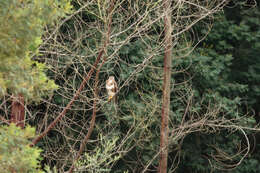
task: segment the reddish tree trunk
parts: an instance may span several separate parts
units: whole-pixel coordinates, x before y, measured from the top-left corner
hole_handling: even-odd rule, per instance
[[[22,95],[20,94],[17,96],[13,96],[11,108],[11,123],[15,123],[18,126],[22,128],[24,128],[25,124],[25,114],[24,103],[24,99]]]
[[[75,163],[80,157],[80,156],[84,150],[88,140],[90,137],[94,128],[95,124],[97,108],[98,93],[98,89],[99,75],[101,67],[103,66],[106,61],[106,57],[105,56],[102,62],[99,66],[96,73],[94,91],[94,99],[92,116],[89,129],[82,142],[81,142],[79,151],[77,153],[76,157],[73,161],[68,173],[72,173],[74,170]],[[112,20],[112,13],[114,6],[115,0],[112,0],[110,6],[108,10],[109,18],[107,29],[106,37],[105,41],[104,52],[110,41],[110,37]]]
[[[164,6],[166,13],[165,17],[164,18],[164,24],[165,28],[164,32],[165,36],[165,45],[164,66],[164,75],[163,92],[162,109],[161,120],[161,124],[160,145],[160,157],[158,173],[166,173],[167,171],[167,167],[168,147],[168,135],[169,131],[168,126],[168,120],[170,105],[170,93],[171,89],[170,85],[171,79],[171,71],[172,51],[172,38],[171,34],[172,32],[171,23],[170,4],[171,4],[169,0],[165,0],[164,2]]]
[[[97,57],[95,62],[88,73],[84,78],[80,86],[76,92],[73,97],[67,105],[63,110],[47,128],[38,136],[34,139],[30,145],[31,147],[38,143],[58,122],[64,117],[66,113],[71,107],[74,102],[79,96],[81,92],[84,88],[86,84],[96,69],[109,43],[110,34],[111,30],[111,25],[112,15],[109,20],[109,24],[107,32],[107,37],[104,43],[104,45],[100,51]],[[109,9],[109,13],[111,13],[113,9],[115,0],[112,1],[113,6],[112,4]]]

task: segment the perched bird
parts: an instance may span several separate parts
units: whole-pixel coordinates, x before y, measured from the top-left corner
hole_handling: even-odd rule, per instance
[[[106,86],[108,97],[108,101],[111,101],[113,98],[114,103],[116,101],[116,97],[115,95],[117,91],[117,84],[115,80],[114,76],[109,76],[108,80],[106,80]]]

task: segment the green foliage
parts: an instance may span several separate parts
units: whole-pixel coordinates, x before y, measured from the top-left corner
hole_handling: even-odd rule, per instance
[[[217,115],[223,117],[230,119],[238,119],[237,125],[248,127],[253,127],[259,119],[257,116],[253,117],[253,113],[247,111],[252,110],[257,113],[259,112],[259,68],[260,62],[258,58],[260,54],[259,49],[259,28],[260,23],[259,18],[259,7],[247,9],[241,6],[235,8],[227,8],[225,14],[218,15],[211,32],[199,47],[195,49],[191,56],[185,59],[181,59],[174,61],[174,65],[179,69],[187,69],[187,78],[191,76],[192,88],[194,95],[194,103],[193,108],[197,114],[202,114],[205,110],[205,105],[219,105],[220,114]],[[229,134],[225,130],[218,134],[209,134],[195,133],[190,135],[184,140],[182,153],[183,159],[177,172],[206,172],[224,172],[211,166],[217,166],[222,169],[225,164],[236,164],[242,157],[238,155],[230,160],[223,160],[217,163],[211,156],[213,155],[222,158],[226,157],[222,153],[231,154],[238,151],[236,146],[244,142],[240,133]],[[259,172],[259,166],[257,166],[259,161],[258,152],[247,158],[235,169],[231,171],[235,173],[252,172]],[[181,106],[178,102],[174,104],[176,110],[176,115],[182,116]],[[182,74],[176,74],[175,80],[180,82],[184,78]],[[177,86],[176,91],[183,86]],[[251,115],[245,118],[244,114]],[[205,31],[201,29],[202,34]]]
[[[39,169],[40,167],[40,162],[41,158],[40,156],[41,150],[35,147],[31,147],[28,145],[32,142],[29,140],[35,136],[35,129],[29,126],[28,125],[25,129],[21,129],[13,124],[10,124],[10,126],[1,126],[0,129],[0,172],[3,173],[17,172],[22,173],[39,173],[44,172]]]
[[[242,85],[244,85],[242,93],[239,87],[231,91],[231,94],[243,97],[243,103],[247,104],[251,106],[258,112],[259,96],[260,96],[259,87],[260,78],[259,73],[259,68],[260,62],[258,57],[260,53],[259,41],[260,39],[260,23],[259,19],[260,13],[259,7],[247,9],[246,7],[241,6],[237,6],[237,7],[226,11],[226,16],[220,16],[213,29],[209,36],[206,40],[206,44],[210,44],[220,57],[222,55],[228,54],[232,55],[232,61],[230,61],[229,69],[229,73],[225,73],[227,81]]]
[[[18,94],[19,93],[23,94],[28,99],[32,99],[37,100],[42,95],[46,94],[47,91],[57,89],[57,85],[54,84],[54,81],[48,79],[44,72],[46,67],[44,64],[31,60],[30,56],[37,54],[38,47],[42,42],[41,37],[44,31],[44,26],[51,23],[59,17],[63,16],[70,11],[71,6],[67,0],[46,0],[42,1],[34,0],[6,0],[0,2],[0,19],[1,23],[0,28],[0,94],[3,95],[7,92]]]
[[[83,159],[81,159],[77,164],[77,168],[78,166],[80,172],[86,170],[89,172],[97,173],[110,172],[111,170],[111,165],[118,161],[121,156],[120,155],[120,154],[115,152],[117,147],[118,137],[112,136],[114,137],[103,137],[102,134],[99,134],[100,145],[95,147],[90,153],[88,152],[85,153]]]

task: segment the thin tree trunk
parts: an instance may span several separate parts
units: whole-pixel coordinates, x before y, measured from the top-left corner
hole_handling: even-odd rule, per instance
[[[112,16],[110,16],[107,31],[107,36],[104,41],[104,44],[99,53],[95,61],[95,62],[88,73],[84,78],[78,89],[71,100],[63,110],[47,128],[38,136],[34,139],[30,145],[31,147],[37,144],[58,122],[65,116],[67,111],[71,108],[72,105],[79,96],[81,92],[84,88],[86,84],[91,77],[94,72],[98,66],[99,63],[102,58],[103,54],[106,53],[106,50],[109,43],[109,41],[111,29]],[[114,7],[114,5],[115,0],[111,0],[113,5],[110,5],[109,12],[110,15],[112,15],[112,11]],[[101,66],[105,63],[103,62]]]
[[[170,91],[171,89],[170,84],[171,80],[171,76],[172,46],[172,39],[171,32],[172,34],[171,21],[170,6],[171,2],[168,0],[164,0],[164,8],[166,12],[166,14],[164,18],[164,23],[165,45],[164,66],[164,75],[163,92],[162,109],[161,120],[161,124],[160,145],[160,157],[158,173],[166,173],[167,171],[167,167],[168,147],[168,135],[169,131],[168,126],[168,120],[170,104]]]
[[[25,114],[24,103],[24,99],[22,95],[20,94],[17,96],[13,96],[12,100],[11,111],[11,123],[15,123],[17,127],[18,126],[22,128],[24,128],[25,124]]]
[[[68,172],[68,173],[72,173],[74,169],[76,163],[80,157],[80,156],[84,150],[89,138],[90,138],[91,135],[94,128],[96,117],[97,108],[98,92],[98,86],[99,76],[100,70],[106,60],[104,59],[102,63],[99,67],[96,73],[95,81],[94,92],[94,97],[93,110],[92,117],[90,122],[90,126],[87,133],[82,141],[80,145],[80,148],[78,152],[77,153],[76,157],[72,162],[72,164]]]
[[[30,145],[31,147],[35,145],[55,126],[66,114],[66,113],[71,107],[74,102],[79,96],[81,92],[84,88],[86,84],[91,77],[94,71],[98,65],[104,52],[105,47],[106,45],[100,50],[100,51],[94,64],[88,73],[84,78],[80,86],[76,92],[73,97],[63,110],[63,111],[59,113],[59,114],[55,119],[55,120],[50,123],[50,124],[40,135],[33,139],[32,143]]]
[[[75,167],[75,163],[77,162],[80,157],[80,156],[84,150],[88,140],[90,137],[94,128],[96,117],[97,108],[98,92],[98,88],[99,76],[100,70],[106,61],[106,56],[105,56],[102,62],[99,66],[96,72],[95,82],[94,91],[94,99],[92,116],[89,129],[82,142],[81,142],[79,151],[77,153],[76,157],[72,162],[72,164],[68,172],[68,173],[72,173]],[[112,11],[114,8],[114,6],[115,0],[112,0],[110,6],[108,10],[108,20],[107,31],[105,41],[104,52],[106,52],[107,45],[109,44],[110,40],[111,29],[112,19]]]

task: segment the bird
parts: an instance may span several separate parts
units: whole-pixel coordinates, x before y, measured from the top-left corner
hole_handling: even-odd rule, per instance
[[[115,80],[115,77],[113,76],[109,76],[109,77],[106,81],[106,88],[108,96],[108,101],[109,103],[112,99],[115,103],[116,99],[116,96],[115,96],[117,92],[117,84]]]

